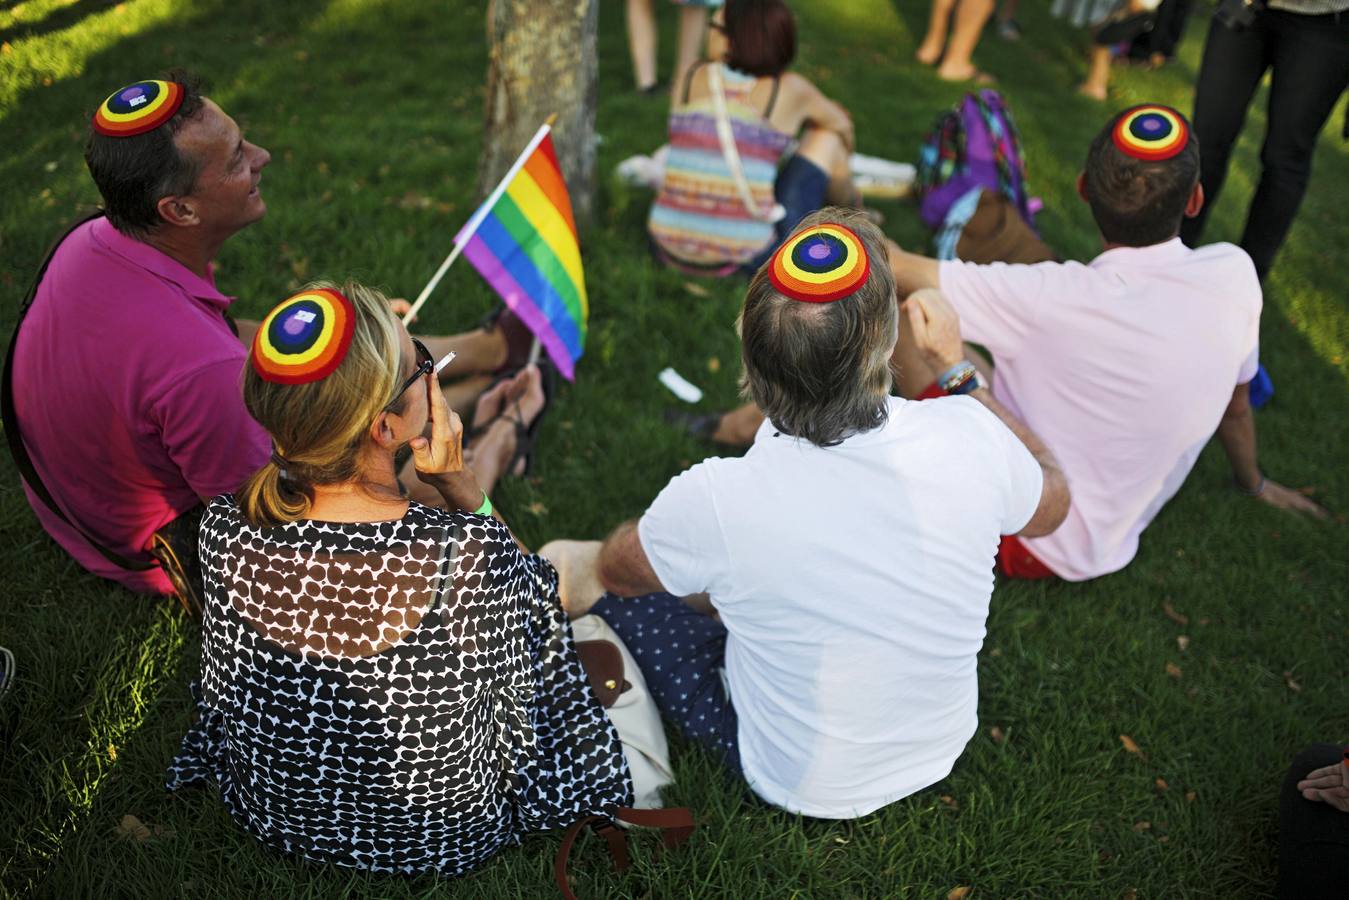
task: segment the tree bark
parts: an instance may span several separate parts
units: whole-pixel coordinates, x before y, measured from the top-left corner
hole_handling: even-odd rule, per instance
[[[490,0],[487,15],[489,51],[484,134],[478,184],[481,197],[493,189],[548,115],[557,113],[552,137],[580,230],[590,221],[593,208],[596,155],[595,129],[597,90],[596,46],[599,0]]]

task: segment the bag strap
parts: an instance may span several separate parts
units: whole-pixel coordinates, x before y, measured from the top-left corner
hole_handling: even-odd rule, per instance
[[[630,866],[626,832],[616,826],[616,822],[659,829],[662,833],[662,843],[665,848],[673,850],[686,841],[696,827],[691,811],[685,807],[662,809],[640,809],[617,807],[612,816],[592,815],[583,817],[568,828],[555,857],[554,870],[555,881],[565,900],[578,900],[568,882],[567,867],[571,851],[582,831],[588,826],[605,840],[616,871],[623,872]]]
[[[713,63],[708,68],[709,86],[713,103],[716,130],[723,155],[744,208],[751,217],[762,222],[775,223],[783,219],[787,213],[782,205],[775,202],[767,211],[762,210],[752,197],[735,140],[732,126],[729,117],[721,74],[721,63]]]
[[[21,326],[35,298],[39,286],[57,249],[78,228],[104,214],[100,211],[84,217],[71,226],[50,246],[20,307],[4,364],[3,381],[0,385],[0,416],[9,448],[22,478],[36,496],[61,520],[77,532],[110,563],[128,571],[146,571],[156,568],[156,563],[130,559],[103,545],[66,514],[55,501],[38,474],[28,453],[19,429],[12,387],[14,360]]]

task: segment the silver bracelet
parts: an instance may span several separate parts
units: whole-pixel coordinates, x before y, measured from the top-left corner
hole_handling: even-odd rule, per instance
[[[1259,484],[1253,489],[1248,489],[1243,487],[1238,479],[1234,476],[1234,484],[1237,490],[1245,496],[1254,498],[1260,496],[1265,489],[1268,480],[1262,475]]]

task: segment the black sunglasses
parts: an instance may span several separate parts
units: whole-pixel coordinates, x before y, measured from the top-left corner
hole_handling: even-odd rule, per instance
[[[435,363],[434,359],[425,345],[415,337],[410,339],[414,346],[417,363],[416,368],[413,373],[402,385],[387,404],[386,408],[392,406],[411,387],[427,375],[433,372]]]

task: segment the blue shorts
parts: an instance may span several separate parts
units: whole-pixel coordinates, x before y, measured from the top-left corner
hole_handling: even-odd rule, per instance
[[[794,154],[781,168],[776,178],[774,190],[776,202],[784,208],[785,216],[775,224],[775,240],[758,255],[742,267],[742,271],[751,276],[773,255],[779,245],[794,232],[803,218],[825,206],[829,184],[828,174],[813,162],[798,154]]]
[[[591,610],[613,628],[634,656],[660,713],[679,727],[685,736],[711,751],[736,774],[743,776],[737,738],[738,719],[722,678],[727,631],[720,621],[697,611],[670,593],[657,593],[629,599],[606,594]]]

